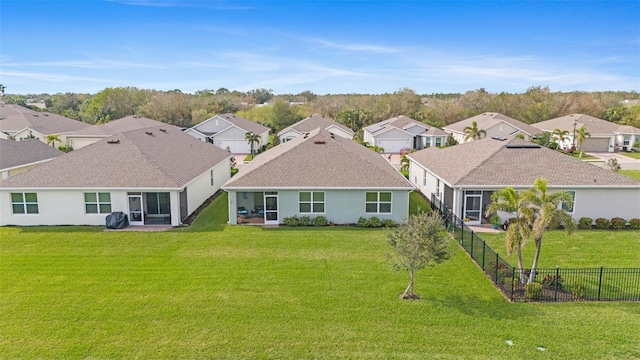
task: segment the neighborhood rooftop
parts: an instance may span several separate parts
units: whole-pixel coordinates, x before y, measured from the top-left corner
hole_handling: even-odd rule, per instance
[[[38,132],[44,135],[65,133],[82,129],[91,125],[80,121],[67,118],[56,114],[45,112],[38,112],[18,105],[10,104],[0,104],[0,131],[7,132],[17,132],[29,128]]]
[[[260,134],[266,131],[268,128],[258,123],[241,117],[231,113],[225,113],[227,114],[216,115],[230,122],[234,125],[248,132],[252,132],[256,134]]]
[[[502,114],[493,112],[486,112],[472,117],[446,126],[444,130],[448,130],[463,133],[466,127],[471,127],[473,122],[477,122],[477,127],[481,130],[489,128],[501,122],[507,123],[523,131],[532,136],[538,134],[541,130],[523,122]]]
[[[226,158],[231,156],[228,152],[200,141],[172,127],[164,126],[135,130],[114,135],[83,148],[64,155],[37,167],[4,180],[0,184],[4,188],[168,188],[179,188],[185,186],[189,181],[207,171]]]
[[[292,129],[298,132],[303,133],[309,132],[317,128],[326,129],[331,126],[335,126],[339,128],[347,133],[352,135],[354,133],[353,130],[329,118],[326,118],[319,114],[313,114],[313,115],[302,120],[280,131],[279,134],[283,134]]]
[[[164,126],[167,128],[173,128],[177,130],[181,129],[171,124],[166,124],[155,120],[139,116],[134,115],[107,122],[104,124],[99,124],[91,126],[75,131],[67,136],[108,136],[128,131],[159,126]]]
[[[243,188],[266,189],[309,188],[358,189],[413,189],[412,185],[386,160],[378,154],[355,142],[332,134],[326,130],[316,129],[304,136],[279,145],[257,157],[224,185],[223,189]]]
[[[51,159],[64,154],[63,152],[55,148],[37,140],[14,141],[2,139],[0,139],[0,169],[9,169],[18,166],[35,163],[41,161]]]
[[[576,129],[580,129],[584,126],[592,136],[603,135],[607,135],[616,133],[625,134],[640,134],[640,129],[626,125],[621,125],[594,117],[589,115],[579,114],[572,114],[548,120],[533,124],[534,127],[543,131],[552,132],[555,128],[569,131],[573,130],[574,122],[576,122]]]
[[[536,178],[545,177],[551,186],[607,186],[640,187],[640,182],[612,171],[598,167],[550,149],[516,138],[504,140],[487,138],[442,149],[431,148],[407,155],[412,159],[430,171],[437,174],[453,186],[531,186]]]

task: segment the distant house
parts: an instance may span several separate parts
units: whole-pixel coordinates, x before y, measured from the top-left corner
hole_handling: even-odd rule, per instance
[[[487,222],[484,214],[494,191],[507,187],[513,187],[518,190],[531,188],[536,178],[546,178],[551,190],[569,191],[575,202],[566,208],[577,221],[582,217],[599,218],[621,217],[627,219],[638,217],[640,213],[640,182],[615,172],[598,167],[550,149],[514,137],[503,140],[487,138],[442,149],[433,148],[409,154],[410,164],[409,176],[414,185],[427,197],[436,196],[459,217],[468,219],[469,224],[478,224]]]
[[[386,153],[399,153],[403,148],[416,149],[421,149],[433,146],[443,146],[446,142],[447,134],[442,130],[417,121],[406,116],[402,115],[365,127],[363,130],[363,140],[370,145],[382,147]]]
[[[510,117],[499,113],[488,112],[454,123],[443,128],[445,132],[452,135],[460,144],[468,141],[472,141],[472,139],[465,140],[465,134],[464,129],[472,126],[472,122],[476,122],[478,130],[485,130],[487,138],[495,137],[506,138],[513,137],[519,134],[523,136],[525,140],[530,140],[541,131],[532,126]]]
[[[59,135],[61,142],[56,144],[57,146],[65,143],[65,137],[68,133],[82,129],[91,126],[82,122],[64,117],[59,115],[46,112],[39,112],[14,104],[0,104],[0,138],[5,139],[12,138],[18,141],[30,139],[36,139],[45,143],[47,135]]]
[[[104,225],[106,216],[112,212],[120,211],[126,213],[132,225],[168,224],[177,226],[220,188],[230,177],[230,153],[204,143],[173,128],[162,126],[124,132],[99,141],[93,144],[58,157],[39,166],[0,181],[0,225]]]
[[[65,136],[66,144],[70,146],[75,150],[79,149],[113,135],[124,132],[140,129],[151,128],[161,126],[167,129],[171,128],[175,130],[180,130],[180,128],[173,125],[164,123],[151,119],[139,116],[133,115],[119,119],[107,122],[108,123],[94,125],[69,133]]]
[[[571,147],[575,144],[577,147],[577,141],[574,141],[574,130],[578,131],[584,126],[591,135],[581,144],[581,149],[585,151],[596,152],[613,152],[617,150],[630,151],[636,142],[640,141],[640,129],[630,126],[621,125],[588,115],[580,114],[573,114],[564,116],[533,124],[531,124],[542,132],[552,132],[556,129],[567,131],[568,133],[564,141],[560,143],[560,147]]]
[[[353,139],[354,133],[350,128],[336,122],[330,118],[326,118],[319,114],[314,114],[280,131],[277,135],[281,144],[303,135],[317,128],[320,128],[347,139]]]
[[[15,175],[39,165],[63,154],[63,152],[49,145],[43,143],[34,139],[27,141],[15,141],[0,139],[0,170],[1,178],[5,179],[11,176]]]
[[[253,145],[259,147],[269,143],[269,135],[270,129],[257,123],[229,113],[229,114],[216,115],[186,130],[185,133],[197,138],[201,141],[211,143],[223,149],[235,154],[249,154],[252,148],[246,139],[246,133],[253,133],[259,135],[261,139],[260,143]]]
[[[263,224],[282,224],[284,218],[295,216],[323,216],[335,224],[356,223],[360,217],[369,218],[375,216],[381,219],[389,219],[399,222],[408,216],[409,194],[414,188],[386,159],[353,141],[333,134],[323,129],[314,129],[306,135],[281,144],[263,153],[252,161],[221,188],[229,193],[229,223],[234,224],[247,222]]]

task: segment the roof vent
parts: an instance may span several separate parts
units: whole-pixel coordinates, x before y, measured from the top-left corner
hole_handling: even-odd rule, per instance
[[[305,133],[303,138],[306,139],[308,138],[309,133]]]
[[[45,116],[50,116],[46,113],[42,114]]]
[[[495,140],[504,141],[508,139],[504,137],[494,136],[491,138]]]
[[[530,144],[510,144],[506,145],[506,148],[511,149],[517,148],[522,149],[536,149],[541,147],[540,145],[534,144],[528,143]]]
[[[330,132],[330,137],[333,139],[335,139],[335,135],[334,134]]]
[[[153,133],[151,132],[144,132],[148,135],[153,136]]]
[[[118,140],[108,140],[107,143],[110,144],[119,144],[120,142],[119,138]]]
[[[314,141],[314,144],[326,144],[326,141],[322,140],[317,140],[319,141]]]
[[[161,129],[163,128],[159,129],[160,131],[165,133],[168,131],[165,129]]]
[[[38,114],[33,114],[34,117],[38,117]]]

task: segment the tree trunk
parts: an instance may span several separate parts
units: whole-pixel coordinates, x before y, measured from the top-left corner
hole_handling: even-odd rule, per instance
[[[531,273],[528,280],[528,283],[532,283],[535,281],[537,266],[538,266],[538,262],[541,250],[542,237],[538,238],[540,239],[535,239],[536,250],[533,262],[531,269]]]
[[[408,285],[404,292],[402,293],[401,298],[404,299],[408,297],[414,298],[414,285],[415,271],[412,267],[410,270],[410,280]]]
[[[520,283],[523,284],[527,282],[526,276],[523,265],[522,250],[522,249],[519,243],[518,248],[518,264],[520,276]]]

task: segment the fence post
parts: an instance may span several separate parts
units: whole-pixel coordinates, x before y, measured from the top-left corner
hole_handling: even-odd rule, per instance
[[[463,244],[464,238],[464,223],[461,219],[460,221],[461,225],[461,236],[460,243]]]
[[[554,302],[557,302],[557,297],[559,282],[559,267],[557,264],[556,268],[555,289],[554,298]]]
[[[476,260],[475,259],[473,252],[474,238],[474,233],[475,232],[471,231],[471,235],[470,250],[470,254],[472,258],[472,259]]]
[[[496,253],[496,261],[494,278],[497,283],[498,275],[499,260],[499,256],[497,252]]]
[[[483,271],[485,268],[485,255],[486,243],[485,241],[481,239],[482,241],[483,246],[482,255],[482,265]]]
[[[511,293],[511,301],[515,300],[514,299],[514,292],[515,274],[515,267],[512,267],[512,276]]]
[[[599,279],[598,292],[598,301],[600,301],[601,293],[602,280],[603,274],[603,266],[601,266],[600,269]]]

